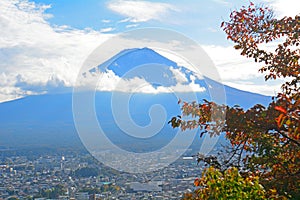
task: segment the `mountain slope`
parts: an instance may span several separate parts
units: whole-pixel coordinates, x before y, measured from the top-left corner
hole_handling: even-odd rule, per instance
[[[20,99],[4,103],[0,103],[0,147],[8,147],[41,146],[77,146],[81,144],[74,125],[72,110],[72,93],[66,93],[64,94],[49,94],[30,96]],[[145,126],[151,122],[149,115],[149,111],[152,105],[158,104],[165,108],[167,114],[164,126],[160,133],[149,139],[147,148],[159,148],[166,142],[170,141],[175,134],[177,130],[172,129],[167,123],[170,118],[180,113],[180,109],[177,103],[177,98],[171,93],[159,93],[155,94],[135,93],[132,97],[129,103],[130,114],[135,123],[141,126]],[[152,63],[157,63],[166,66],[165,69],[167,73],[171,65],[174,69],[182,69],[174,62],[147,48],[137,49],[125,50],[108,61],[98,67],[104,69],[105,65],[110,70],[120,77],[136,66]],[[134,138],[123,133],[115,123],[111,108],[111,98],[112,92],[108,91],[98,91],[95,96],[95,108],[100,125],[114,143],[117,143],[125,148],[131,148],[129,144],[134,144],[146,149],[144,140]],[[232,88],[224,85],[226,96],[226,100],[227,104],[232,106],[238,104],[244,108],[248,108],[258,103],[266,105],[271,101],[270,97],[243,91]],[[223,85],[207,78],[203,80],[196,80],[202,87],[208,88],[207,81],[217,87],[223,88]],[[203,99],[210,99],[209,92],[197,92],[197,97],[200,102]],[[170,81],[166,82],[169,86],[176,83],[174,78],[170,78]],[[147,69],[143,77],[146,81],[151,82],[151,77],[146,77]],[[191,72],[186,72],[186,78],[190,82]],[[133,78],[130,73],[126,78]],[[123,101],[121,94],[119,101]],[[95,69],[91,69],[90,72],[95,71]]]

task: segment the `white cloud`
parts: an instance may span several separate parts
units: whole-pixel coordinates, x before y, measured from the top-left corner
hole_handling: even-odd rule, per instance
[[[108,19],[104,19],[100,21],[103,23],[110,23],[112,21]]]
[[[21,95],[25,96],[34,94],[33,92],[29,91],[23,91],[22,89],[14,87],[8,86],[4,86],[6,87],[0,87],[0,102],[5,101],[13,100],[21,97],[19,96]]]
[[[118,76],[111,70],[107,70],[105,73],[101,73],[100,76],[97,88],[98,91],[110,91],[131,92],[138,92],[151,93],[155,93],[155,89],[153,88],[151,84],[147,83],[144,79],[137,77],[136,77],[129,79],[125,79]]]
[[[290,16],[293,17],[300,14],[300,1],[298,0],[263,0],[266,2],[270,4],[275,11],[278,17]]]
[[[277,92],[281,92],[280,85],[285,81],[284,79],[270,80],[267,82],[264,81],[264,74],[257,71],[263,66],[263,63],[256,63],[250,58],[240,55],[239,51],[235,50],[231,45],[227,47],[210,45],[211,46],[203,46],[203,47],[212,59],[214,62],[218,70],[223,83],[228,85],[239,89],[258,93],[266,95],[273,95]],[[289,16],[294,16],[300,13],[300,0],[262,0],[272,7],[274,9],[275,13],[278,17]],[[263,44],[258,47],[268,51],[274,52],[275,48],[281,40],[277,40],[268,44]],[[223,0],[215,0],[218,1],[223,2]]]
[[[209,45],[211,46],[203,46],[204,49],[208,54],[211,58],[215,64],[223,81],[236,80],[246,80],[250,78],[253,78],[260,77],[260,73],[259,75],[258,70],[259,69],[261,65],[252,61],[253,60],[240,55],[239,51],[235,50],[232,46],[225,47],[221,46]]]
[[[145,22],[151,20],[157,20],[162,21],[163,17],[167,15],[169,12],[174,11],[178,11],[178,9],[172,5],[171,4],[154,2],[146,1],[123,0],[116,0],[109,3],[108,6],[109,9],[120,14],[129,18],[131,22]]]
[[[274,96],[279,92],[282,90],[280,90],[281,84],[272,84],[268,83],[258,84],[254,82],[246,81],[237,81],[235,82],[225,82],[223,83],[234,88],[237,88],[241,90],[254,92],[255,93],[267,95]]]
[[[220,76],[224,84],[243,90],[254,92],[266,95],[274,95],[274,91],[280,92],[280,86],[284,81],[283,79],[271,80],[267,82],[264,81],[264,75],[258,71],[263,65],[262,63],[257,63],[253,61],[253,59],[240,55],[239,51],[235,50],[231,45],[227,47],[210,45],[211,46],[203,46],[203,47],[215,64],[218,70]],[[274,44],[272,45],[264,46],[264,49],[273,50]]]
[[[121,20],[120,20],[116,23],[125,23],[130,21],[131,19],[127,17],[128,18],[125,18]]]
[[[108,28],[104,28],[100,30],[101,33],[105,33],[110,32],[114,30],[115,30],[115,28],[109,27]]]
[[[211,27],[208,27],[207,30],[208,31],[212,33],[215,33],[219,31],[219,29]]]
[[[251,59],[243,56],[236,50],[231,46],[226,47],[222,46],[210,45],[203,46],[203,48],[209,56],[213,61],[224,84],[239,89],[266,95],[274,95],[274,92],[280,92],[280,86],[283,80],[270,81],[266,82],[264,80],[264,75],[257,71],[262,67],[262,63],[256,63]],[[174,53],[159,49],[155,49],[155,51],[171,60],[175,62],[180,66],[185,66],[188,70],[194,71],[194,67],[187,61]],[[269,50],[274,49],[274,44],[271,45],[263,46],[264,49]],[[194,75],[199,79],[203,79],[202,75],[195,73]],[[183,76],[177,72],[178,79]],[[191,77],[189,78],[192,80],[195,78]]]
[[[50,7],[30,2],[19,0],[0,0],[0,59],[0,74],[1,78],[0,87],[0,101],[3,101],[34,93],[38,87],[40,92],[47,90],[51,87],[64,86],[69,87],[73,85],[76,79],[79,70],[84,60],[94,48],[111,36],[108,34],[104,34],[91,30],[81,30],[73,29],[67,26],[52,26],[46,21],[50,16],[45,14],[44,10]]]
[[[139,26],[139,24],[130,24],[126,25],[126,28],[133,28]]]
[[[0,28],[0,57],[1,61],[0,66],[0,102],[18,98],[24,96],[33,94],[42,93],[52,90],[56,91],[62,88],[74,86],[77,75],[84,61],[91,52],[101,43],[112,36],[108,34],[103,34],[99,31],[89,30],[80,30],[72,28],[68,26],[52,26],[47,21],[49,15],[45,15],[45,10],[50,6],[44,6],[21,0],[17,1],[3,0],[0,3],[0,26],[4,28]],[[131,80],[123,79],[112,74],[108,74],[106,84],[102,86],[102,90],[106,90],[110,91],[116,86],[115,83],[120,83],[121,91],[132,90],[151,93],[178,91],[184,92],[193,90],[199,92],[205,91],[205,88],[193,82],[184,84],[181,82],[176,85],[169,87],[162,86],[155,88],[143,79],[139,78],[135,78]],[[143,86],[137,90],[136,86]]]
[[[225,0],[213,0],[215,2],[226,6],[230,6],[233,4]]]
[[[97,89],[99,91],[117,91],[122,92],[143,93],[147,93],[154,94],[161,93],[184,92],[203,92],[207,89],[194,82],[196,80],[194,78],[189,84],[186,75],[179,70],[172,67],[169,68],[173,74],[173,78],[177,80],[175,85],[169,86],[163,86],[153,87],[151,83],[149,83],[144,79],[140,77],[128,78],[123,78],[116,75],[112,70],[108,70],[104,73],[100,73],[100,78],[96,80],[101,80],[98,82]],[[86,78],[93,82],[92,77],[90,76]],[[88,85],[88,82],[84,83]]]
[[[187,83],[188,81],[188,80],[185,74],[178,69],[174,68],[173,68],[171,65],[170,70],[173,74],[174,78],[175,78],[176,82],[181,83]]]
[[[0,102],[20,97],[26,95],[44,92],[52,88],[63,86],[70,87],[74,85],[77,75],[82,64],[86,57],[100,44],[112,35],[107,34],[103,34],[99,31],[89,30],[80,30],[65,26],[52,26],[46,21],[50,16],[44,12],[50,6],[37,4],[23,0],[1,0],[0,3],[0,75]],[[250,91],[273,95],[275,91],[279,91],[280,81],[270,85],[255,80],[264,80],[263,75],[257,72],[261,65],[242,56],[235,50],[231,47],[213,46],[204,46],[204,48],[215,63],[224,82],[232,86]],[[169,4],[144,1],[114,1],[108,4],[109,8],[127,17],[125,21],[138,22],[144,22],[152,19],[159,20],[163,19],[166,15],[172,11],[178,11],[178,9]],[[180,91],[185,91],[192,88],[196,91],[203,91],[202,87],[192,81],[190,84],[183,84],[183,82],[171,87],[164,87],[162,86],[155,88],[144,80],[139,78],[131,80],[117,79],[128,88],[133,88],[137,84],[143,86],[140,90],[149,91],[153,93],[173,90]],[[298,12],[300,7],[298,1],[291,2],[278,0],[272,0],[271,3],[277,11],[285,15],[291,15]],[[160,54],[193,71],[193,67],[185,60],[173,54],[155,49]],[[106,85],[109,91],[115,85]],[[111,28],[101,30],[108,31],[113,29]],[[102,23],[110,23],[107,20]],[[113,84],[111,81],[107,84]],[[197,74],[198,78],[202,77]]]
[[[196,74],[195,69],[195,67],[190,63],[179,55],[176,55],[175,53],[168,50],[164,49],[153,48],[154,51],[163,56],[174,62],[179,66],[181,66],[187,68],[187,69],[192,71],[195,72],[195,73],[194,75],[197,76],[198,79],[203,79],[202,74],[198,74],[200,73],[198,71]]]

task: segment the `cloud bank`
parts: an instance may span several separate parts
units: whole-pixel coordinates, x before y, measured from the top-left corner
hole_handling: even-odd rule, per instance
[[[110,37],[108,34],[102,34],[93,30],[81,30],[75,29],[65,26],[52,26],[46,21],[50,16],[44,13],[50,7],[47,5],[38,5],[29,1],[15,0],[0,0],[0,57],[1,61],[0,66],[0,75],[1,79],[0,86],[0,102],[21,97],[28,94],[41,93],[48,90],[52,87],[56,87],[60,86],[71,87],[74,83],[82,63],[89,53],[98,45]]]
[[[52,16],[44,12],[51,6],[39,4],[24,0],[0,0],[0,57],[1,61],[0,66],[0,102],[18,98],[23,96],[44,93],[52,90],[55,91],[61,88],[71,87],[74,85],[77,75],[82,64],[89,54],[100,44],[111,37],[113,35],[106,33],[114,30],[114,27],[110,27],[97,31],[90,29],[81,30],[72,28],[68,26],[57,26],[49,24],[48,19]],[[216,65],[223,80],[228,85],[254,92],[272,95],[279,90],[279,86],[282,80],[267,83],[267,85],[262,81],[256,80],[263,80],[263,75],[257,72],[261,65],[239,55],[239,53],[231,47],[228,47],[211,45],[204,48]],[[108,3],[108,8],[126,17],[126,20],[134,23],[141,22],[146,22],[150,20],[163,20],[163,18],[172,12],[179,12],[178,8],[171,4],[145,1],[116,0]],[[272,5],[278,15],[293,15],[300,13],[298,0],[265,0],[268,4]],[[155,90],[141,80],[137,79],[135,81],[148,87],[148,91],[157,92],[175,88],[154,88]],[[189,85],[197,91],[201,91],[203,87]],[[185,66],[186,64],[182,63],[174,57],[170,58],[176,62]],[[126,84],[131,85],[133,80],[124,80]],[[105,19],[102,23],[108,23],[111,19]],[[177,85],[177,89],[181,87],[183,91],[185,86]],[[110,88],[108,80],[106,88]]]
[[[81,66],[90,53],[100,44],[111,37],[113,35],[105,33],[113,30],[113,28],[108,28],[97,31],[89,29],[82,30],[73,28],[66,26],[57,26],[51,25],[47,20],[52,16],[44,12],[51,6],[38,4],[29,1],[19,0],[2,0],[0,3],[0,26],[4,27],[0,29],[0,58],[2,62],[0,64],[0,75],[1,79],[0,86],[0,102],[7,101],[29,95],[45,93],[51,91],[59,91],[64,88],[73,87],[76,81],[77,76]],[[106,85],[102,85],[102,90],[112,90],[115,86],[116,80],[126,86],[128,91],[136,87],[137,84],[144,86],[137,91],[145,91],[149,93],[168,92],[171,90],[184,91],[193,89],[196,91],[204,91],[205,89],[194,83],[190,85],[181,83],[173,87],[168,88],[162,87],[155,88],[144,80],[137,78],[133,80],[122,80],[121,78],[108,73],[103,76],[107,78]],[[138,8],[143,9],[150,6],[156,11],[151,11],[142,19],[132,18],[132,20],[148,20],[154,16],[159,17],[166,13],[174,8],[168,4],[143,2],[134,2],[126,1],[124,5],[129,6],[137,4]],[[123,87],[122,91],[126,91]]]
[[[172,74],[176,81],[176,84],[169,86],[163,86],[163,85],[155,87],[150,83],[146,81],[143,77],[123,78],[116,75],[112,70],[108,70],[107,69],[105,73],[101,73],[97,87],[97,91],[116,91],[120,92],[141,93],[153,94],[164,93],[171,93],[178,92],[176,93],[197,92],[205,92],[207,89],[194,82],[196,78],[192,75],[188,75],[182,72],[181,70],[173,68],[174,67],[170,66],[170,70]],[[187,76],[192,80],[188,82]]]
[[[299,0],[263,0],[266,2],[271,5],[271,6],[275,11],[276,15],[279,17],[289,16],[293,17],[300,14],[300,4]]]

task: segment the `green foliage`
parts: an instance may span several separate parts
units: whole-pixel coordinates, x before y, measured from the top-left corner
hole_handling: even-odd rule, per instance
[[[222,173],[221,171],[212,167],[208,167],[203,173],[201,178],[194,181],[194,185],[198,187],[194,193],[185,194],[184,200],[185,199],[187,200],[192,199],[213,200],[218,199],[222,200],[223,199],[246,200],[256,200],[265,199],[266,197],[265,195],[266,193],[263,187],[259,183],[259,178],[256,176],[251,176],[244,178],[240,175],[237,168],[231,168]]]
[[[54,187],[50,189],[44,189],[39,193],[41,193],[40,196],[43,197],[50,199],[59,199],[57,198],[61,195],[64,195],[66,191],[67,190],[65,190],[63,185],[62,185],[59,184]]]
[[[89,177],[98,176],[99,174],[99,170],[95,168],[87,167],[82,167],[84,168],[80,168],[76,170],[75,171],[75,176],[78,177],[85,177],[85,178]]]
[[[8,200],[20,200],[16,197],[9,197]]]

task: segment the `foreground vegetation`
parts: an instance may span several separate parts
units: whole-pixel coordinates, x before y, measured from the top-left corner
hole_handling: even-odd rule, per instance
[[[260,72],[265,74],[265,81],[280,78],[286,78],[280,92],[267,107],[256,105],[247,110],[237,106],[231,107],[207,101],[201,104],[194,102],[182,102],[182,116],[174,117],[170,122],[172,127],[184,130],[198,128],[204,130],[203,134],[217,135],[224,131],[231,144],[226,150],[228,157],[224,158],[213,156],[200,156],[198,160],[205,162],[211,166],[203,172],[202,177],[195,180],[196,190],[190,194],[186,194],[185,199],[300,199],[300,95],[299,91],[300,71],[299,61],[300,51],[299,47],[300,21],[300,16],[290,17],[285,17],[281,19],[276,19],[271,9],[264,6],[257,6],[252,3],[247,7],[232,11],[229,22],[223,22],[221,26],[227,35],[227,38],[235,43],[234,48],[240,51],[242,55],[262,64]],[[276,45],[276,49],[268,51],[264,47],[271,42]],[[226,113],[225,120],[217,113]],[[184,117],[192,117],[191,120]]]

